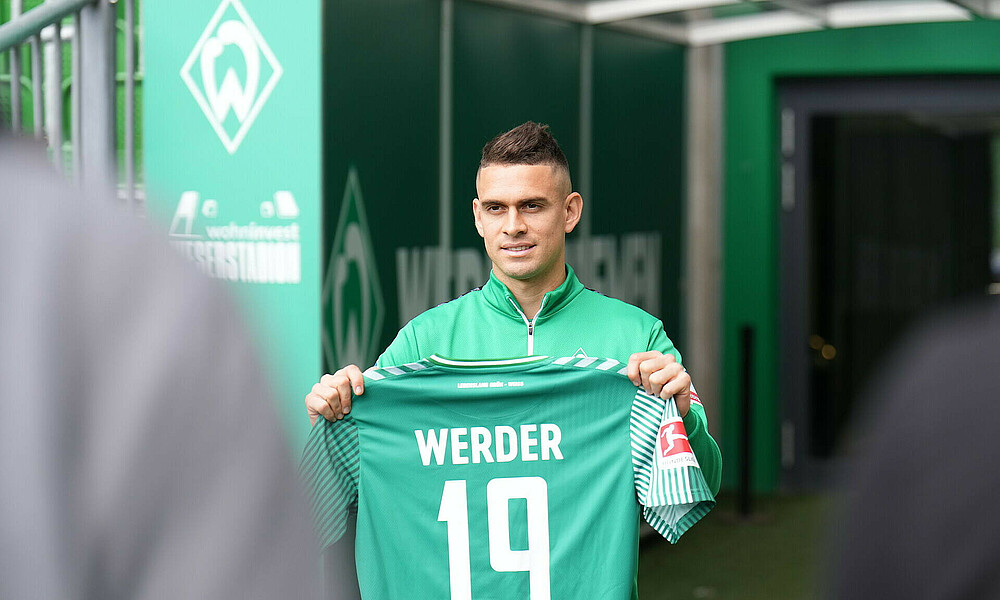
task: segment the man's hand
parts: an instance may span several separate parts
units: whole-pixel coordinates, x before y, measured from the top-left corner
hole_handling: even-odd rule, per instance
[[[313,386],[312,391],[304,398],[311,425],[314,424],[320,415],[330,421],[342,419],[351,409],[353,393],[359,395],[364,394],[364,378],[361,370],[355,365],[349,365],[331,374],[325,374],[318,383]]]
[[[687,416],[690,408],[691,398],[691,378],[672,354],[665,355],[658,351],[647,351],[633,354],[629,358],[627,369],[628,376],[634,385],[641,387],[648,393],[652,395],[657,395],[665,400],[673,396],[682,418]]]

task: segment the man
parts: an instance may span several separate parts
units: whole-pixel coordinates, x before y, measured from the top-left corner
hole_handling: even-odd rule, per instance
[[[487,359],[536,354],[567,357],[582,349],[588,356],[611,358],[627,363],[630,381],[656,396],[675,399],[695,453],[714,494],[721,484],[721,453],[708,433],[705,414],[678,354],[658,319],[635,307],[584,288],[565,261],[565,238],[580,221],[584,199],[572,189],[568,162],[546,126],[528,122],[492,139],[484,148],[476,182],[478,197],[472,201],[475,223],[493,265],[488,284],[415,317],[399,333],[376,363],[381,367],[414,362],[433,353],[447,357]],[[312,423],[321,415],[329,420],[340,419],[351,410],[352,394],[364,394],[364,379],[360,367],[351,364],[332,374],[324,375],[304,400]]]
[[[546,126],[528,122],[494,138],[484,146],[476,183],[478,195],[472,204],[476,227],[493,265],[489,281],[481,288],[420,314],[404,326],[376,363],[380,367],[412,363],[432,354],[453,358],[490,359],[527,355],[572,356],[582,349],[588,356],[611,358],[627,363],[628,376],[634,384],[664,399],[674,396],[693,450],[712,493],[717,493],[721,482],[721,453],[708,432],[705,414],[677,352],[658,319],[633,306],[585,289],[565,261],[565,239],[580,220],[584,199],[573,190],[567,160]],[[323,376],[304,400],[312,423],[321,415],[328,420],[342,419],[351,410],[352,394],[363,394],[365,382],[360,367],[351,365]],[[328,560],[328,567],[349,567],[347,559]]]

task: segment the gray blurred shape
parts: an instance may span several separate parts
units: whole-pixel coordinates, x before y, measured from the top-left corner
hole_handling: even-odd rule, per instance
[[[113,210],[110,199],[95,199],[65,185],[46,160],[44,147],[13,139],[0,130],[0,306],[0,385],[3,411],[0,420],[0,598],[24,600],[123,599],[190,600],[316,598],[319,594],[319,561],[294,466],[255,356],[235,309],[218,284],[205,279],[137,219]]]
[[[969,308],[927,325],[907,339],[861,403],[865,407],[863,439],[853,447],[844,483],[844,502],[835,519],[835,554],[828,593],[837,600],[903,598],[910,600],[974,600],[1000,597],[1000,517],[996,510],[1000,486],[1000,446],[996,433],[1000,427],[1000,347],[1000,307],[992,302],[985,306]]]

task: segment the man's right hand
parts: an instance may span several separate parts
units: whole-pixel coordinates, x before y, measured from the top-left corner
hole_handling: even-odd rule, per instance
[[[362,371],[355,365],[349,365],[331,374],[325,374],[318,383],[313,386],[312,390],[305,398],[305,402],[310,421],[313,426],[320,415],[331,421],[342,419],[351,409],[353,393],[359,395],[364,394],[364,379]]]

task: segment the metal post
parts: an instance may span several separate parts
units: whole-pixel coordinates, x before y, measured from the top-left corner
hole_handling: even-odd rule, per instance
[[[741,459],[740,463],[739,506],[739,513],[741,517],[749,517],[752,511],[751,497],[752,493],[751,479],[752,461],[752,423],[754,351],[754,328],[748,325],[741,329],[742,366],[741,381],[741,428],[740,451]]]
[[[440,74],[439,93],[439,201],[438,209],[439,250],[437,277],[435,288],[435,302],[444,302],[454,297],[451,286],[453,269],[452,260],[452,175],[453,76],[454,0],[442,0],[441,5],[440,46],[439,70]]]
[[[116,170],[114,162],[116,137],[115,106],[116,83],[115,78],[115,6],[107,0],[99,0],[81,10],[77,30],[81,37],[80,46],[82,56],[80,78],[80,100],[83,113],[80,118],[82,178],[89,186],[107,188],[117,184]]]
[[[579,173],[577,190],[581,193],[585,205],[592,200],[592,167],[593,125],[593,63],[594,29],[592,25],[585,24],[581,26],[580,45],[580,120],[579,124],[580,140]],[[580,236],[585,240],[589,239],[592,231],[591,211],[585,209],[579,223]]]
[[[81,15],[78,11],[74,17],[74,24],[71,48],[72,57],[71,62],[71,110],[72,144],[71,155],[74,180],[78,182],[82,181],[82,162],[81,157],[82,149],[81,140],[82,136],[81,127],[82,116],[81,85],[82,72],[81,63]]]
[[[22,100],[20,88],[21,66],[21,49],[19,44],[14,44],[11,48],[9,53],[10,63],[11,112],[11,127],[14,132],[20,132],[22,125]],[[14,21],[22,13],[22,0],[11,0],[11,20]]]
[[[61,26],[57,21],[45,31],[51,33],[51,38],[45,48],[45,85],[46,105],[45,114],[49,145],[56,168],[61,172],[64,168],[63,153],[63,116],[62,83],[63,74],[62,57]]]
[[[135,47],[134,0],[124,0],[125,26],[125,146],[125,170],[126,204],[131,210],[136,210],[135,201]]]
[[[595,286],[597,277],[596,268],[591,249],[592,229],[592,210],[589,203],[593,201],[592,171],[593,125],[593,87],[594,29],[592,25],[582,24],[580,34],[580,59],[579,64],[580,74],[579,97],[580,108],[579,117],[579,167],[577,174],[575,190],[582,195],[584,208],[577,229],[576,245],[578,249],[573,265],[579,279],[589,286]],[[600,290],[606,293],[610,290]]]
[[[690,364],[706,412],[711,433],[717,436],[721,423],[721,328],[722,246],[719,233],[723,229],[722,214],[723,148],[722,135],[724,119],[724,47],[719,45],[686,48],[686,169],[685,244],[683,276],[686,312],[685,358]]]
[[[44,122],[42,84],[43,80],[42,69],[42,47],[40,34],[32,37],[31,44],[32,88],[33,112],[34,133],[37,139],[42,139],[44,132]]]

